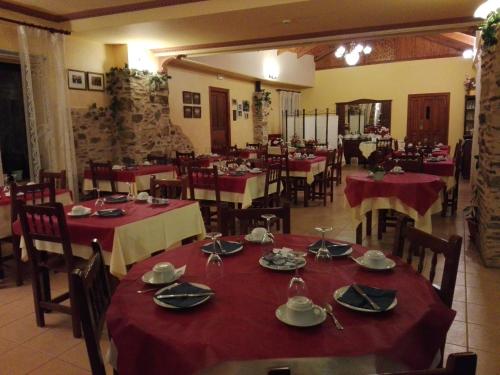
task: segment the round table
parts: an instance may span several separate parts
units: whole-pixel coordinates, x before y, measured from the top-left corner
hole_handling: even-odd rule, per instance
[[[260,266],[258,260],[262,253],[260,245],[246,244],[243,251],[224,258],[224,276],[209,283],[205,274],[207,255],[199,250],[202,243],[198,242],[166,252],[137,264],[120,283],[113,297],[107,316],[107,327],[116,349],[119,374],[190,374],[228,361],[296,357],[324,357],[378,355],[390,358],[413,368],[424,368],[430,365],[445,337],[454,316],[454,311],[449,309],[442,303],[429,282],[398,258],[394,258],[398,266],[391,272],[371,272],[363,269],[349,258],[338,259],[326,264],[315,264],[313,257],[307,256],[308,263],[301,273],[308,286],[311,297],[316,304],[332,303],[335,313],[345,329],[338,331],[329,318],[322,325],[310,328],[298,328],[285,325],[274,316],[276,308],[286,302],[287,288],[292,273],[271,271]],[[170,261],[177,267],[188,265],[182,280],[207,284],[217,293],[212,300],[189,310],[177,311],[164,309],[154,304],[151,294],[138,294],[137,290],[145,288],[140,277],[159,261]],[[397,289],[398,304],[394,310],[382,313],[359,313],[336,304],[331,297],[335,289],[354,282],[375,287]],[[317,238],[292,235],[276,235],[275,247],[287,246],[302,251]],[[366,249],[353,244],[354,256],[360,256]]]

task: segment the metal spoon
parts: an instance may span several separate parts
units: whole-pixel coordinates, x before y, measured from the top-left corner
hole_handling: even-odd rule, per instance
[[[139,294],[148,293],[154,291],[156,291],[160,288],[149,288],[151,289],[138,290],[137,293]]]
[[[327,303],[326,303],[324,308],[327,313],[329,314],[333,321],[335,325],[338,330],[343,330],[344,328],[337,319],[333,313],[333,309],[331,305]]]

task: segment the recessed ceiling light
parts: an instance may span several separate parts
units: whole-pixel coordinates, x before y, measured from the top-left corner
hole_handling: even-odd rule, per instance
[[[284,19],[280,22],[282,22],[282,24],[290,24],[292,21],[289,19]]]

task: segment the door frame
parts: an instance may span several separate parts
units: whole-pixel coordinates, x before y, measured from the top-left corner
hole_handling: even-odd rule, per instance
[[[211,86],[209,86],[209,103],[210,125],[209,123],[210,129],[210,147],[212,150],[212,122],[211,109],[212,111],[211,104],[211,96],[212,92],[223,92],[226,94],[227,98],[226,109],[227,107],[227,125],[228,123],[227,131],[228,137],[227,142],[229,143],[225,146],[230,147],[231,145],[231,118],[230,95],[230,91],[229,89]]]
[[[449,142],[449,137],[450,115],[450,110],[451,106],[450,99],[450,92],[440,92],[436,93],[430,93],[412,94],[408,94],[407,109],[407,118],[406,135],[408,136],[409,127],[410,113],[409,106],[410,108],[410,99],[416,97],[414,98],[429,96],[435,96],[439,95],[446,96],[448,105],[447,118],[446,137],[446,141]]]

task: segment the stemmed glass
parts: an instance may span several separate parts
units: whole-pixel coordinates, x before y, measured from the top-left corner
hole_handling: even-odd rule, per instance
[[[95,206],[98,207],[100,207],[104,205],[104,200],[101,198],[100,193],[100,188],[96,188],[97,198],[95,202]]]
[[[325,233],[328,232],[332,231],[334,229],[331,227],[316,227],[315,229],[316,231],[321,232],[322,236],[321,245],[316,254],[315,260],[318,262],[323,262],[332,260],[331,259],[331,255],[329,250],[326,245],[325,238]]]
[[[270,243],[271,245],[271,251],[272,249],[272,245],[274,242],[274,236],[271,231],[271,224],[274,219],[276,219],[276,215],[272,214],[262,214],[261,217],[266,220],[266,227],[267,231],[265,235],[263,236],[262,241],[262,249],[265,256],[267,252],[266,245],[266,244]]]
[[[133,193],[132,194],[132,190],[130,182],[127,182],[128,190],[127,200],[130,201],[136,200],[135,199],[135,197]]]
[[[300,276],[298,267],[297,269],[296,267],[294,275],[291,279],[288,286],[287,294],[287,298],[289,299],[300,296],[307,297],[308,297],[308,289],[306,284],[303,278]]]
[[[207,279],[213,281],[223,276],[223,262],[221,256],[219,255],[222,251],[222,246],[218,240],[222,235],[221,233],[217,232],[209,232],[206,236],[212,240],[213,249],[212,252],[208,258],[206,265],[206,273]],[[219,246],[219,249],[216,247]]]

